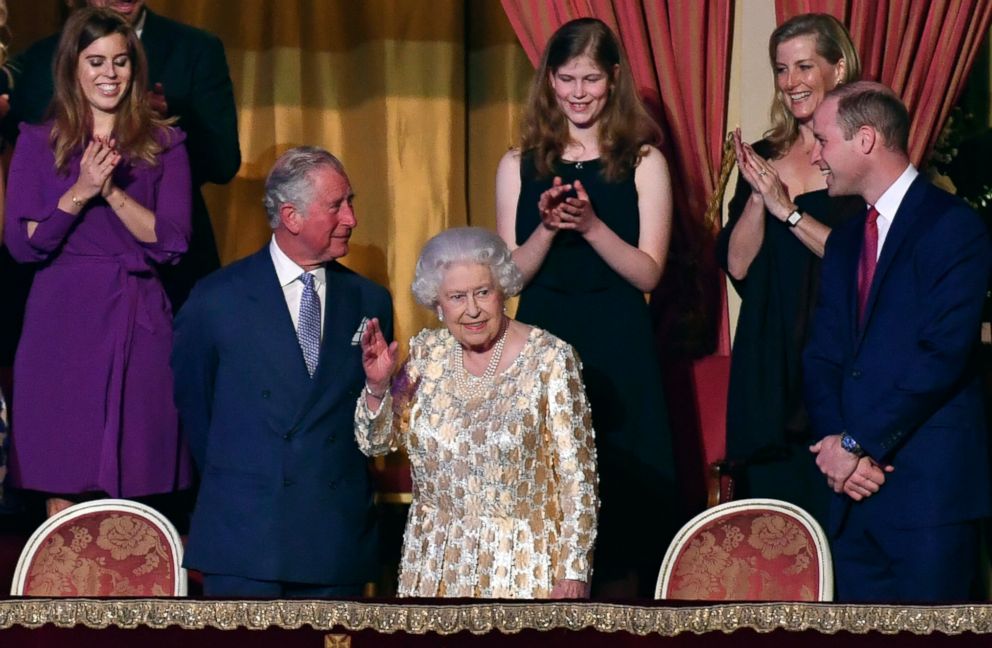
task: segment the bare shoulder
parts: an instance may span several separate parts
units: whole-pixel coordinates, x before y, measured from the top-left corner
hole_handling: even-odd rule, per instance
[[[517,148],[511,148],[502,156],[498,164],[497,173],[499,174],[512,171],[518,171],[520,166],[521,154],[520,150]]]
[[[647,191],[667,188],[670,183],[670,175],[667,160],[660,150],[653,146],[647,145],[643,148],[644,152],[635,170],[634,178],[638,191]]]
[[[663,153],[657,147],[650,145],[645,145],[642,149],[642,156],[639,161],[635,175],[639,175],[643,172],[649,175],[668,174],[668,166],[667,161]]]

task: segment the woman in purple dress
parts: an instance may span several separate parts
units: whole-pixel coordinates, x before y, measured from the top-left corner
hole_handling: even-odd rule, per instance
[[[38,264],[15,362],[10,477],[14,486],[47,493],[49,516],[79,499],[104,496],[133,497],[169,492],[189,485],[190,465],[178,429],[169,359],[172,341],[171,310],[157,275],[156,265],[175,262],[186,249],[190,233],[190,172],[183,134],[155,116],[146,99],[147,67],[136,33],[120,15],[105,9],[81,9],[71,15],[62,33],[55,60],[55,93],[46,124],[22,126],[10,168],[4,241],[17,262]]]

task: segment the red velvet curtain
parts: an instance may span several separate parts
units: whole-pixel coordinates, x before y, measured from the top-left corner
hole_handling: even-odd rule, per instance
[[[581,17],[597,17],[618,33],[631,64],[633,76],[644,101],[667,135],[662,147],[671,167],[675,201],[673,235],[664,280],[651,298],[658,325],[656,331],[665,370],[665,381],[680,467],[688,508],[695,509],[704,496],[703,455],[720,456],[724,442],[722,398],[714,405],[706,396],[726,391],[725,377],[714,382],[700,377],[697,359],[716,350],[724,365],[717,373],[724,373],[730,345],[724,302],[724,282],[714,259],[712,244],[716,223],[705,220],[706,208],[718,182],[726,123],[733,3],[727,0],[502,0],[503,7],[528,57],[536,65],[552,32],[567,21]],[[708,416],[713,409],[721,411],[718,417]]]
[[[797,14],[808,12],[831,13],[849,27],[855,45],[862,59],[865,78],[877,80],[891,87],[905,102],[912,118],[910,134],[910,157],[917,166],[926,161],[961,91],[992,20],[992,2],[985,0],[776,0],[776,15],[779,23]]]

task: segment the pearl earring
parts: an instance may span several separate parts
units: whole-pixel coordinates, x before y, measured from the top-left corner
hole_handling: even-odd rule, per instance
[[[437,311],[437,315],[440,322],[444,322],[444,318],[443,311],[439,308]]]

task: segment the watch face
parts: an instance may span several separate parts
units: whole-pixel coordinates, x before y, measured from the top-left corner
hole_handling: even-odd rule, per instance
[[[788,216],[787,221],[790,226],[795,226],[802,218],[802,214],[798,211],[794,211]]]
[[[860,457],[864,454],[862,449],[855,439],[845,433],[841,438],[841,447],[846,451]]]

